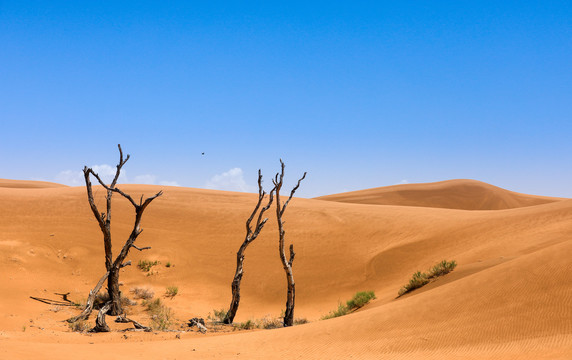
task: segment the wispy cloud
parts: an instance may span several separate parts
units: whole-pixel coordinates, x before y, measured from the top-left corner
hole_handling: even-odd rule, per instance
[[[175,181],[163,180],[159,180],[157,175],[150,174],[136,175],[132,179],[127,177],[126,170],[122,169],[118,182],[121,183],[147,184],[152,185],[181,186]],[[65,170],[58,173],[54,178],[55,182],[71,186],[81,186],[85,184],[83,171],[69,170]],[[103,181],[109,184],[112,181],[116,171],[116,167],[105,164],[97,165],[92,166],[93,171],[100,176]]]
[[[146,174],[144,175],[138,175],[134,177],[134,179],[133,183],[140,184],[156,184],[156,179],[158,178],[154,175],[150,174]]]
[[[168,186],[180,186],[178,182],[174,181],[161,181],[160,180],[159,185]]]
[[[207,182],[205,186],[207,189],[211,189],[231,191],[250,192],[254,191],[254,187],[247,185],[244,179],[243,174],[243,170],[240,168],[233,168],[228,171],[214,176],[209,180]]]

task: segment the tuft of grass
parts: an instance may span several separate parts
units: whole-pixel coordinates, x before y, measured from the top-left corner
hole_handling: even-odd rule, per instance
[[[345,305],[340,302],[337,310],[330,311],[328,314],[321,317],[321,320],[324,320],[341,316],[343,316],[362,307],[367,304],[371,300],[376,298],[374,291],[362,291],[356,293],[351,299],[347,301]]]
[[[430,282],[434,278],[447,274],[452,271],[457,265],[456,261],[446,262],[448,261],[444,260],[435,265],[430,269],[426,272],[422,272],[418,271],[414,273],[409,281],[409,283],[402,287],[398,292],[398,296],[401,296],[407,293],[423,286]]]
[[[321,317],[321,320],[324,320],[337,317],[346,315],[348,313],[348,309],[346,305],[345,305],[340,302],[338,305],[338,308],[339,309],[330,311],[328,314]]]
[[[170,286],[166,288],[165,298],[166,297],[172,298],[178,294],[178,287],[176,286]]]
[[[435,265],[430,269],[427,277],[432,278],[444,275],[454,270],[454,269],[457,265],[456,261],[446,262],[448,261],[444,260],[439,263]]]
[[[399,290],[398,295],[400,296],[413,290],[421,287],[428,283],[430,281],[426,273],[423,273],[419,271],[417,271],[417,272],[413,274],[411,279],[410,279],[408,284],[407,284]]]
[[[155,261],[145,260],[139,260],[138,264],[138,268],[145,272],[149,272],[153,266],[155,266],[159,264],[159,263],[156,259]]]
[[[349,311],[360,308],[367,304],[371,300],[376,299],[376,297],[374,293],[374,291],[360,291],[362,292],[357,292],[352,299],[347,301],[346,304]]]
[[[244,330],[248,330],[252,329],[257,328],[257,326],[255,322],[251,320],[248,320],[245,322],[234,325],[239,329]]]
[[[154,330],[158,330],[163,331],[168,330],[172,323],[173,317],[173,313],[171,308],[167,307],[161,302],[160,297],[156,299],[151,301],[145,300],[142,304],[146,307],[145,310],[148,311],[151,316],[151,322],[150,327]]]
[[[283,325],[283,320],[280,318],[275,318],[268,316],[267,316],[257,321],[256,320],[257,326],[258,328],[269,329],[273,329],[285,327]]]
[[[71,331],[76,332],[87,332],[90,328],[90,326],[88,322],[84,320],[80,320],[72,323],[69,323],[68,325]]]
[[[209,318],[211,318],[214,320],[222,323],[226,316],[228,311],[223,308],[219,310],[213,309],[213,311],[214,317],[211,317],[209,313]]]
[[[148,300],[153,298],[154,296],[154,292],[150,289],[137,287],[135,288],[130,289],[130,291],[133,295],[135,299],[139,299]]]
[[[164,265],[168,268],[174,267],[174,264],[169,261],[170,262],[168,262]]]
[[[309,323],[310,322],[306,319],[308,318],[295,318],[294,321],[294,325],[300,325]]]

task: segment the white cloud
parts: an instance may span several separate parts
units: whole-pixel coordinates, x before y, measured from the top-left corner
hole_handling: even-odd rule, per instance
[[[119,184],[124,184],[128,183],[153,185],[157,184],[167,186],[181,186],[175,181],[158,181],[158,176],[151,174],[135,175],[132,182],[126,175],[126,171],[122,168],[118,181]],[[84,175],[82,170],[77,171],[73,170],[64,170],[57,174],[54,179],[55,182],[71,186],[81,186],[85,185]],[[116,167],[105,164],[97,165],[92,166],[93,171],[100,176],[100,177],[105,183],[109,185],[115,176],[116,171]],[[92,184],[96,185],[98,181],[92,178]]]
[[[402,181],[397,184],[409,184],[409,181],[406,179],[402,180],[400,180]]]
[[[55,182],[71,186],[80,186],[85,185],[84,175],[82,170],[65,170],[60,172],[55,176],[54,180]],[[92,166],[93,171],[100,176],[103,181],[108,184],[112,181],[115,175],[116,168],[106,164],[96,165]],[[127,183],[127,177],[123,169],[119,177],[118,182],[123,183]],[[96,184],[98,180],[92,180],[92,184]]]
[[[96,165],[92,166],[93,171],[107,184],[111,183],[116,173],[116,167],[105,164],[101,165]],[[126,183],[128,182],[126,174],[126,170],[122,169],[117,183]]]
[[[161,181],[160,180],[159,185],[168,186],[181,186],[175,181]]]
[[[206,183],[205,188],[210,189],[245,192],[254,191],[253,187],[247,185],[244,179],[243,174],[243,170],[240,168],[233,168],[226,172],[214,176]]]
[[[72,186],[80,186],[85,184],[83,175],[82,171],[66,170],[62,171],[55,176],[54,181],[61,184]]]
[[[151,174],[144,174],[146,175],[141,175],[135,176],[133,183],[138,184],[155,184],[156,182],[156,176]]]

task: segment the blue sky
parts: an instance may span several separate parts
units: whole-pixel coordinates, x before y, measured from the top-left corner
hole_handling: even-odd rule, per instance
[[[270,187],[270,178],[279,168],[279,157],[285,160],[287,185],[293,184],[305,170],[309,173],[298,194],[307,197],[407,182],[428,182],[459,178],[475,179],[520,192],[572,198],[572,3],[568,1],[469,1],[278,2],[40,1],[0,1],[0,178],[46,180],[76,184],[83,165],[98,165],[103,174],[117,162],[117,143],[133,156],[125,168],[125,181],[250,191],[255,189],[257,169],[261,167]]]

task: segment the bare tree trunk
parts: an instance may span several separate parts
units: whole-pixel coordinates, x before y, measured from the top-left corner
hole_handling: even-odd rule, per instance
[[[289,245],[290,255],[289,261],[287,260],[285,250],[285,235],[284,224],[282,217],[287,207],[295,192],[299,188],[301,181],[306,177],[306,171],[304,174],[298,181],[297,185],[292,190],[289,197],[285,203],[281,206],[280,199],[280,191],[283,184],[284,170],[285,164],[280,159],[281,167],[281,172],[276,175],[273,181],[276,191],[276,211],[279,233],[279,253],[286,275],[288,288],[285,315],[283,321],[284,326],[292,326],[294,318],[295,294],[295,285],[292,268],[295,255],[294,251],[293,244]]]
[[[108,288],[109,299],[111,303],[111,306],[109,312],[110,315],[119,315],[123,313],[121,303],[121,292],[119,288],[119,270],[111,266],[109,271],[108,282],[107,284]]]
[[[263,191],[262,184],[262,177],[261,172],[259,169],[258,176],[259,198],[254,210],[246,222],[246,236],[244,241],[237,253],[237,263],[234,277],[231,285],[232,297],[230,307],[223,321],[226,324],[232,324],[238,308],[240,300],[240,286],[243,274],[244,253],[249,244],[256,239],[268,219],[269,218],[262,219],[263,213],[269,209],[273,201],[274,188],[270,191],[269,200],[266,206],[262,208],[258,216],[258,218],[254,232],[250,225],[263,200],[266,193]]]
[[[284,319],[284,326],[292,326],[294,317],[295,295],[295,284],[292,269],[292,264],[294,259],[293,244],[291,244],[289,250],[290,248],[290,260],[286,263],[283,262],[286,274],[288,286],[286,307]]]

